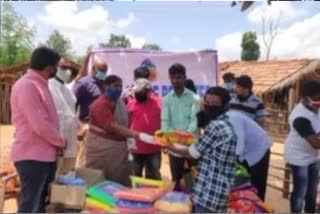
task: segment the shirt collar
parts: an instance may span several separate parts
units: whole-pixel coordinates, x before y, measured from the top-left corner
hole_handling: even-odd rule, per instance
[[[48,84],[48,80],[42,77],[39,73],[39,71],[32,69],[28,69],[28,71],[27,72],[30,77],[35,80],[41,83],[46,85]]]
[[[188,91],[187,87],[186,89],[185,87],[183,93],[179,96],[177,96],[173,88],[173,92],[172,90],[174,96],[179,97],[185,96],[189,94]]]

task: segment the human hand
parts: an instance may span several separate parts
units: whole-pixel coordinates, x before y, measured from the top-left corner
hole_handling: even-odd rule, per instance
[[[139,135],[139,139],[144,142],[150,144],[156,144],[154,141],[154,137],[151,135],[144,133],[140,133]]]

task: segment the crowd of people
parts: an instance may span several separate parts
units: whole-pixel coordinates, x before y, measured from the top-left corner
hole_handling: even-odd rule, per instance
[[[232,73],[223,74],[224,85],[211,87],[202,99],[198,94],[194,82],[187,78],[187,71],[184,65],[179,63],[173,64],[167,72],[173,89],[168,95],[162,98],[155,93],[149,80],[150,72],[147,67],[138,67],[133,72],[134,83],[124,91],[122,79],[116,75],[108,74],[108,63],[100,59],[94,59],[90,74],[88,70],[89,54],[82,68],[77,67],[51,49],[43,46],[34,50],[30,62],[30,69],[13,85],[11,98],[12,122],[16,129],[15,139],[12,150],[12,158],[21,180],[21,194],[18,212],[28,213],[37,212],[45,212],[49,185],[54,179],[56,174],[64,174],[76,167],[86,167],[102,170],[106,179],[130,186],[129,175],[143,176],[153,179],[162,179],[160,173],[162,153],[168,153],[172,180],[176,183],[175,191],[183,190],[180,183],[184,175],[185,169],[195,165],[199,168],[192,196],[195,213],[227,212],[228,198],[234,182],[237,164],[244,164],[251,174],[251,182],[257,189],[259,198],[265,200],[271,145],[272,141],[263,128],[265,113],[264,103],[253,93],[254,82],[247,74],[237,77]],[[286,159],[292,168],[294,188],[291,198],[291,211],[299,213],[305,207],[306,212],[315,212],[320,163],[318,154],[320,123],[318,115],[320,96],[320,83],[310,82],[305,85],[303,92],[304,97],[291,114],[290,119],[291,130],[286,143]],[[178,130],[193,133],[197,138],[197,142],[189,147],[179,144],[171,143],[165,148],[153,143],[153,135],[158,130]]]

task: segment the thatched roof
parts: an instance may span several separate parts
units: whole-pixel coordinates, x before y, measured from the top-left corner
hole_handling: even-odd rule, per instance
[[[282,60],[260,61],[233,61],[223,62],[219,64],[221,82],[222,80],[222,75],[226,72],[233,72],[237,76],[245,74],[251,76],[254,82],[254,91],[259,94],[262,94],[271,91],[280,90],[285,87],[290,86],[298,80],[304,78],[304,76],[312,74],[317,75],[318,70],[320,75],[320,59],[300,59],[298,60]]]
[[[29,66],[30,63],[28,62],[23,62],[25,63],[21,63],[6,67],[4,67],[0,69],[0,73],[9,73],[13,72],[26,70]]]

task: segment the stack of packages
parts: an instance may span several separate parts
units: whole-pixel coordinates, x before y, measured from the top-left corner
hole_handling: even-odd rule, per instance
[[[237,169],[235,181],[235,187],[233,188],[229,197],[229,213],[272,213],[273,211],[272,207],[264,203],[257,195],[257,191],[255,187],[250,184],[250,175],[246,168],[240,164],[238,164]]]
[[[153,203],[167,193],[172,187],[172,185],[169,185],[162,181],[147,179],[133,176],[131,177],[132,185],[133,189],[125,189],[117,192],[115,197],[119,198],[117,205],[117,208],[120,213],[155,213],[159,211],[153,207]]]
[[[168,199],[171,200],[172,196],[166,196],[167,193],[173,188],[173,184],[169,184],[163,181],[159,181],[132,176],[131,179],[133,188],[126,188],[119,184],[110,181],[106,181],[102,183],[92,187],[88,190],[87,195],[85,210],[86,212],[105,213],[154,213],[159,212],[159,209],[156,209],[154,205],[159,200],[161,207],[159,208],[163,207],[161,202]],[[161,209],[161,211],[166,211],[165,209]],[[181,196],[178,200],[181,201]],[[181,210],[176,210],[179,212]]]
[[[188,194],[181,192],[169,192],[160,199],[159,200],[155,202],[154,206],[159,212],[170,213],[190,213],[192,210],[192,203]]]
[[[117,192],[126,189],[125,187],[121,185],[114,182],[108,181],[104,181],[106,182],[101,183],[90,188],[87,193],[88,197],[87,196],[85,210],[88,211],[96,213],[118,213],[117,206],[118,199],[115,195]]]
[[[155,133],[155,142],[159,145],[163,146],[167,146],[170,142],[173,143],[177,143],[185,145],[189,145],[188,146],[196,142],[196,137],[192,133],[183,131],[176,131],[178,130],[172,131],[164,131],[160,130]]]

